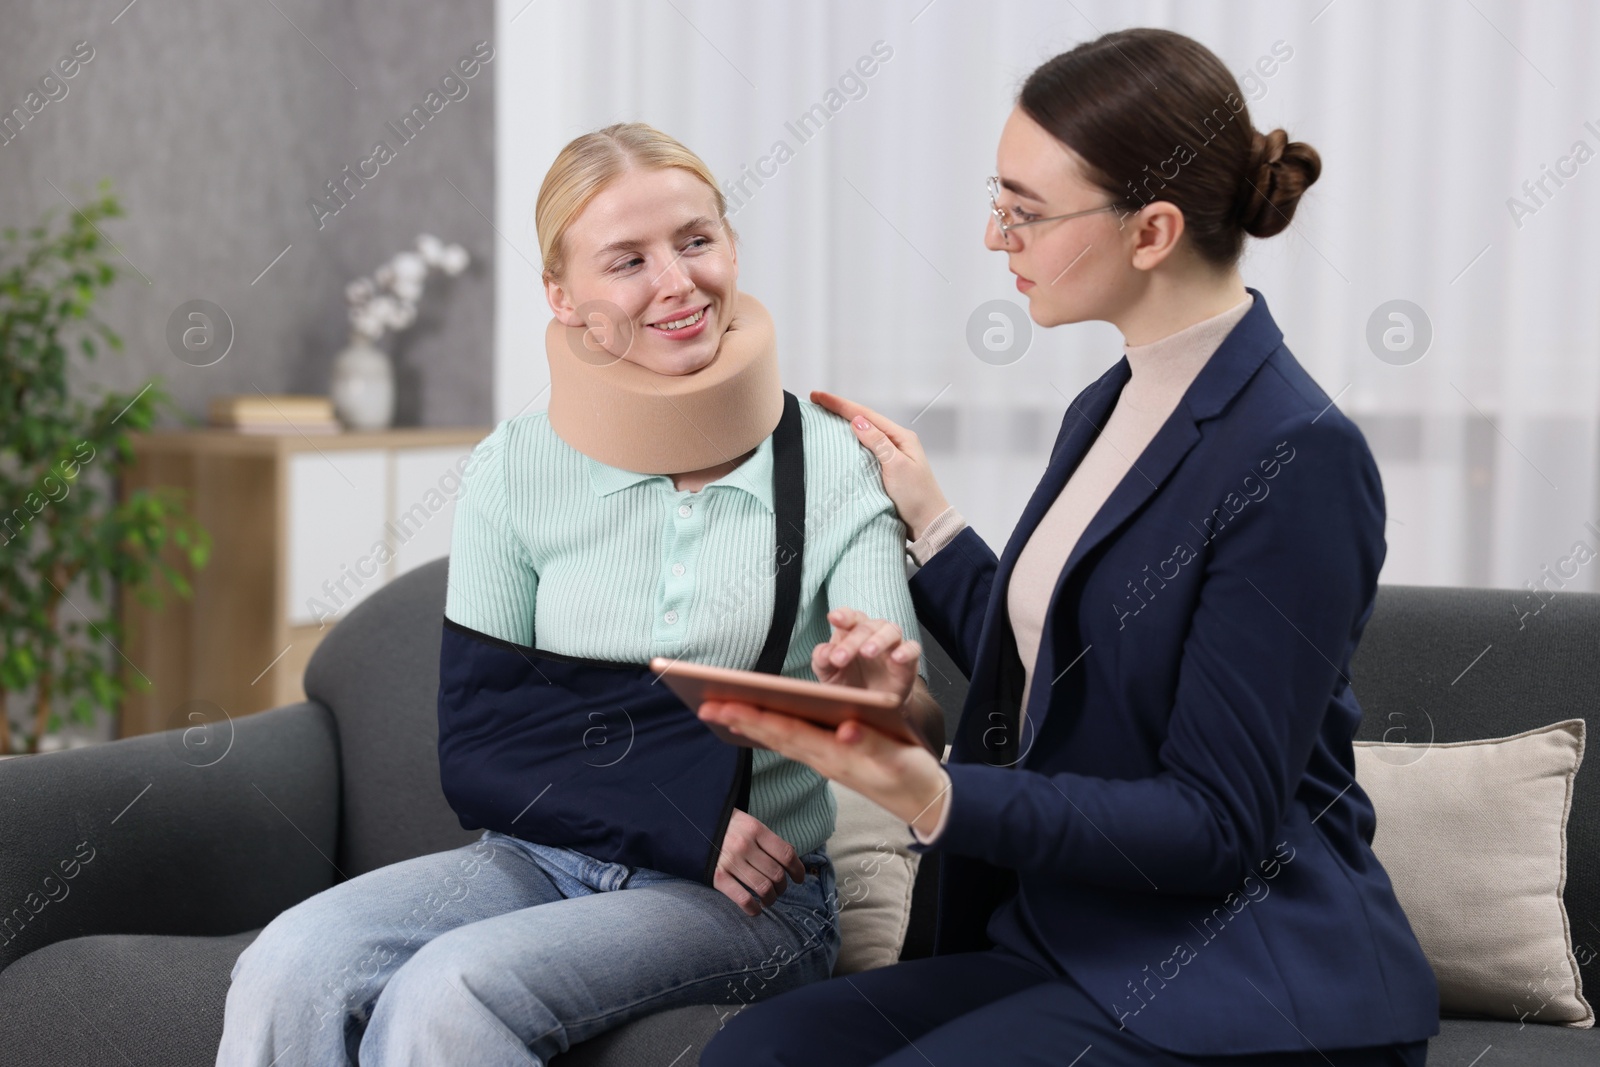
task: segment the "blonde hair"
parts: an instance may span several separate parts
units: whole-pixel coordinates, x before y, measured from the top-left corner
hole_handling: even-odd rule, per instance
[[[632,166],[648,169],[680,168],[700,178],[713,192],[718,217],[733,238],[734,234],[726,218],[726,199],[706,164],[692,151],[672,137],[646,123],[618,123],[575,138],[561,150],[543,180],[536,203],[535,222],[546,280],[560,276],[565,270],[563,240],[566,231],[595,195]]]

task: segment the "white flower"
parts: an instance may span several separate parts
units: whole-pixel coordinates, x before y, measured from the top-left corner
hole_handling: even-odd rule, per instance
[[[353,335],[375,343],[389,330],[402,330],[417,319],[417,304],[424,292],[426,278],[432,268],[449,275],[459,274],[471,262],[467,251],[459,244],[446,245],[437,237],[425,233],[418,235],[415,252],[405,251],[398,253],[374,272],[371,278],[360,278],[346,285],[345,294],[349,306],[348,317]]]
[[[384,334],[384,323],[378,319],[370,305],[366,305],[351,311],[350,320],[353,331],[357,334],[372,341],[378,340]]]
[[[420,282],[427,274],[427,265],[421,256],[410,252],[405,252],[396,255],[391,262],[395,279]]]
[[[393,297],[386,295],[380,295],[372,300],[367,306],[375,321],[386,325],[393,325],[399,311],[399,304]]]
[[[443,250],[440,257],[440,265],[445,273],[452,276],[460,273],[469,264],[469,256],[465,249],[458,244],[452,244]]]

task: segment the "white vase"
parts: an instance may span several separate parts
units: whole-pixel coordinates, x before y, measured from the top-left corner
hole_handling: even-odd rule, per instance
[[[388,355],[364,337],[356,335],[333,362],[330,395],[339,418],[348,428],[356,430],[381,430],[391,426],[394,408],[394,371]]]

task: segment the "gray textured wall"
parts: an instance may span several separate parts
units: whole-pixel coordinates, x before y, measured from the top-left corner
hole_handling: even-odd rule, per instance
[[[468,248],[473,266],[455,279],[432,275],[416,323],[381,343],[395,357],[399,389],[395,422],[401,425],[488,423],[492,415],[493,113],[494,58],[448,100],[439,83],[482,40],[493,46],[493,0],[319,2],[307,0],[138,0],[125,10],[118,0],[5,0],[0,10],[0,116],[9,115],[80,40],[94,53],[73,78],[46,87],[53,96],[0,150],[0,225],[30,225],[47,206],[82,202],[102,176],[111,178],[128,214],[105,228],[132,265],[104,299],[101,314],[128,342],[125,354],[105,354],[79,372],[83,387],[128,388],[159,374],[186,411],[203,417],[206,397],[219,392],[327,392],[331,360],[347,340],[343,286],[428,232]],[[169,315],[191,298],[220,304],[232,318],[236,339],[226,359],[201,369],[175,358],[165,338]],[[343,170],[369,158],[381,137],[395,153],[337,214],[318,222],[306,204]],[[409,143],[385,127],[424,103],[430,89],[446,102]]]

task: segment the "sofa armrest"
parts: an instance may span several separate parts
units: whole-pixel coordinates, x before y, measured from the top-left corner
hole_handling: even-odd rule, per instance
[[[222,935],[260,927],[284,909],[334,883],[340,788],[338,737],[333,715],[320,703],[307,702],[244,716],[209,731],[205,756],[184,749],[184,730],[145,735],[104,744],[0,761],[0,969],[37,948],[78,936],[106,933]]]

